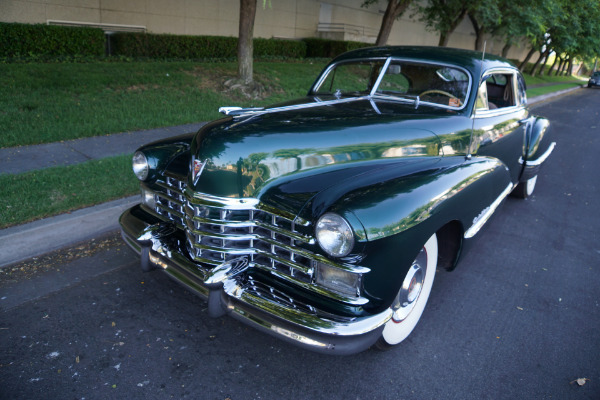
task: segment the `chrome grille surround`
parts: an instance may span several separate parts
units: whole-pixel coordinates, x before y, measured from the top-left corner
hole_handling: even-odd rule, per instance
[[[369,301],[359,295],[350,297],[332,291],[315,283],[315,269],[318,262],[326,263],[350,272],[361,274],[370,271],[366,268],[332,263],[329,259],[296,246],[301,243],[314,244],[315,238],[303,234],[295,228],[299,225],[307,227],[311,224],[290,214],[286,215],[263,204],[258,199],[248,198],[237,199],[217,197],[201,193],[186,193],[186,183],[176,178],[169,176],[156,182],[165,192],[155,192],[156,208],[152,211],[165,219],[172,221],[186,233],[188,254],[192,260],[209,268],[215,267],[240,256],[247,256],[250,266],[263,270],[283,280],[333,299],[354,305],[364,305]]]

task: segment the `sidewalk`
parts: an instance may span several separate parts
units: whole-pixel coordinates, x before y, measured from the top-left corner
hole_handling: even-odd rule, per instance
[[[33,257],[56,250],[75,243],[89,239],[105,232],[118,229],[118,217],[123,211],[139,202],[138,196],[132,196],[65,214],[36,221],[22,225],[0,230],[0,268]],[[0,149],[0,173],[14,174],[61,165],[73,165],[93,159],[132,153],[140,146],[151,141],[186,133],[197,131],[205,122],[133,132],[128,132],[98,137],[94,137],[63,142],[4,149]],[[580,88],[576,87],[528,99],[531,108]]]
[[[98,159],[125,154],[131,154],[140,146],[147,143],[169,137],[196,131],[206,122],[177,126],[130,132],[72,140],[68,141],[28,146],[0,149],[0,173],[15,174],[61,165],[73,165],[94,159]]]

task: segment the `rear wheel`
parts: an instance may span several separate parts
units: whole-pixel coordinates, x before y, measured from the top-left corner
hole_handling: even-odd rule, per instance
[[[534,191],[537,179],[537,175],[524,182],[519,183],[512,193],[514,196],[523,199],[525,199],[532,195]]]
[[[437,265],[438,251],[438,247],[436,234],[433,234],[427,241],[413,262],[391,307],[393,313],[392,317],[386,324],[381,336],[376,344],[376,347],[383,350],[387,349],[403,341],[413,330],[417,324],[422,314],[428,299],[432,286]]]

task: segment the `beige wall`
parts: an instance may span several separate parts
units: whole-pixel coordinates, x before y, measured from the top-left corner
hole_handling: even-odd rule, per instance
[[[60,20],[93,23],[144,26],[148,32],[199,35],[237,36],[239,5],[239,0],[0,0],[0,22],[45,23],[49,20]],[[259,0],[255,24],[255,37],[292,38],[321,37],[374,43],[387,1],[380,0],[378,5],[366,9],[360,7],[364,0],[267,0],[267,7],[262,7],[263,1]],[[394,45],[438,45],[438,35],[429,31],[415,18],[409,18],[413,12],[409,11],[395,22],[388,44]],[[450,38],[448,46],[469,49],[474,47],[475,35],[470,22],[465,18]],[[525,58],[528,48],[513,46],[508,58]],[[487,44],[487,51],[496,54],[501,52],[503,44],[490,38]]]

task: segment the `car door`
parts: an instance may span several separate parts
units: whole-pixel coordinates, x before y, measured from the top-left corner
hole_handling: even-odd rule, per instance
[[[473,116],[473,137],[470,151],[473,155],[494,157],[502,161],[508,167],[513,184],[517,183],[521,170],[521,165],[519,161],[523,153],[529,113],[526,106],[526,101],[522,93],[517,90],[518,84],[518,75],[516,71],[509,69],[496,69],[485,72],[479,88]]]

